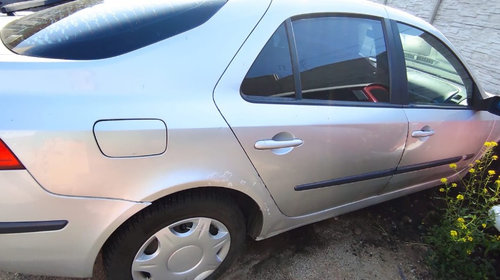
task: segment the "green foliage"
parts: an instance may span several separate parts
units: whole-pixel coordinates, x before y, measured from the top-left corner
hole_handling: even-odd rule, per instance
[[[444,207],[441,221],[430,229],[428,234],[425,238],[425,242],[429,244],[431,248],[428,258],[429,263],[438,279],[492,279],[496,277],[495,265],[495,257],[500,256],[500,236],[494,227],[494,216],[490,211],[491,207],[500,203],[500,177],[495,171],[487,168],[499,157],[493,154],[493,149],[498,144],[494,142],[486,142],[484,146],[485,153],[481,160],[476,160],[474,164],[469,164],[468,175],[459,183],[449,183],[446,178],[440,179],[444,186],[439,189],[440,194],[439,199],[443,200]],[[457,170],[457,164],[450,164],[450,168]]]

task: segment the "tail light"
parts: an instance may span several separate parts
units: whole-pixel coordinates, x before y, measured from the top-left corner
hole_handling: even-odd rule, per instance
[[[0,138],[0,170],[19,169],[24,169],[24,167],[17,158],[2,140]]]

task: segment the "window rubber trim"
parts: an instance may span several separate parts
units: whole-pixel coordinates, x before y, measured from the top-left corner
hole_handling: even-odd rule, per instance
[[[399,104],[379,102],[375,103],[374,102],[352,101],[331,100],[311,99],[303,99],[299,100],[293,99],[277,98],[261,96],[255,96],[245,95],[242,99],[251,103],[263,104],[284,105],[324,106],[352,107],[384,108],[403,108],[404,105]]]
[[[433,109],[452,110],[464,110],[477,111],[476,109],[470,106],[450,105],[446,105],[434,104],[436,105],[430,104],[409,104],[404,106],[405,109]]]
[[[65,228],[68,223],[68,220],[53,220],[51,221],[41,221],[19,222],[0,222],[0,234],[28,233],[37,232],[56,231]]]
[[[287,35],[289,48],[289,52],[291,59],[293,75],[294,79],[295,95],[295,101],[302,100],[302,88],[300,72],[299,70],[298,55],[296,44],[295,36],[291,19],[289,17],[285,22],[285,27]]]
[[[389,75],[389,81],[391,96],[391,103],[405,105],[409,103],[408,83],[407,80],[406,66],[403,49],[396,22],[387,18],[383,18],[383,26],[386,37],[386,48],[388,53]]]

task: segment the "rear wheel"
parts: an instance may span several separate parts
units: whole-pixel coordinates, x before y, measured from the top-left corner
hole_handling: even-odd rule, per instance
[[[227,197],[219,197],[203,193],[195,193],[182,196],[170,198],[163,204],[154,205],[130,220],[115,234],[106,247],[104,253],[104,262],[109,279],[132,279],[137,280],[156,279],[160,280],[165,279],[214,279],[222,273],[241,250],[244,242],[245,232],[244,218],[239,208]]]

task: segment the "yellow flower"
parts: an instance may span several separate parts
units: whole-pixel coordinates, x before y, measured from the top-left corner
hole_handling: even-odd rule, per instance
[[[500,235],[498,235],[497,238],[498,241],[500,241]]]
[[[472,163],[467,166],[472,167],[473,167],[473,164]]]
[[[497,160],[498,158],[498,156],[497,155],[493,155],[492,158],[493,160]]]
[[[464,198],[465,197],[461,194],[459,194],[456,196],[457,200],[463,200]]]
[[[491,176],[495,175],[497,173],[493,170],[488,170],[488,174]]]
[[[446,184],[448,182],[447,178],[442,178],[440,179],[441,183]]]
[[[483,188],[483,192],[486,194],[488,192],[487,188]]]
[[[469,173],[474,173],[475,171],[475,169],[474,168],[470,168],[469,171]]]
[[[491,142],[486,142],[485,141],[484,146],[489,147],[494,147],[498,146],[498,143],[497,143],[493,141]]]
[[[451,229],[450,234],[452,237],[456,237],[458,235],[457,231],[453,230],[452,231]],[[500,235],[499,236],[500,238]]]
[[[445,192],[445,189],[444,188],[440,188],[439,191],[440,192]]]
[[[457,186],[457,184],[456,183],[453,183],[452,182],[451,187],[456,188]]]
[[[483,228],[486,228],[487,225],[484,223],[482,225]]]
[[[496,184],[500,186],[500,180],[496,180],[495,183]]]
[[[460,217],[456,220],[460,223],[464,223],[466,221],[461,217]]]
[[[472,254],[472,251],[469,249],[468,248],[466,252],[468,255]]]
[[[484,146],[489,147],[495,147],[499,145],[495,142],[493,141],[491,142],[486,142],[485,141]]]
[[[467,240],[470,242],[474,241],[473,240],[473,237],[469,236],[467,236]]]
[[[452,169],[456,169],[457,167],[458,166],[454,163],[452,163],[448,166]]]
[[[467,226],[465,224],[461,224],[461,229],[467,229]]]

